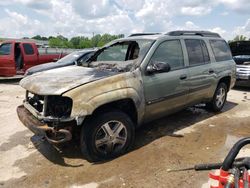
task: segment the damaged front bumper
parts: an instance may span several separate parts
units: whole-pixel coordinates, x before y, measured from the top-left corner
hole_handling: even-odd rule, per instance
[[[30,106],[26,104],[25,106],[23,105],[19,106],[17,109],[17,113],[20,120],[24,125],[34,133],[38,135],[44,136],[48,141],[49,142],[53,144],[60,144],[71,140],[72,138],[72,134],[70,130],[64,128],[64,129],[56,127],[51,127],[47,125],[49,124],[44,123],[38,119],[42,119],[43,118],[38,115],[40,114],[35,113],[32,109],[28,110],[27,107],[29,108]],[[52,121],[51,117],[50,119],[46,119],[49,121]],[[53,119],[54,121],[56,120],[54,119]],[[69,118],[68,121],[70,121]]]

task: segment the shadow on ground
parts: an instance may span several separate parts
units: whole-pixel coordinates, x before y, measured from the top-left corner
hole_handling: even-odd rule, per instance
[[[179,130],[183,129],[197,123],[205,120],[217,114],[213,113],[214,112],[209,112],[205,109],[205,105],[201,104],[194,107],[191,107],[174,114],[146,124],[139,129],[137,131],[136,136],[135,149],[137,149],[146,145],[150,143],[159,138],[166,136],[179,137],[184,137],[181,135],[176,135],[175,132]],[[228,102],[227,102],[224,107],[222,113],[230,110],[239,104]]]
[[[0,85],[3,84],[17,85],[19,85],[19,83],[21,79],[17,79],[7,80],[9,79],[6,80],[0,79]]]
[[[144,146],[149,144],[155,140],[165,136],[183,137],[180,135],[173,134],[177,131],[189,126],[207,119],[215,115],[214,113],[208,112],[204,109],[205,105],[196,105],[198,106],[188,108],[184,110],[174,114],[152,122],[144,125],[136,131],[136,136],[135,145],[133,150],[136,150]],[[79,142],[75,141],[75,140],[65,144],[65,145],[59,147],[55,147],[51,145],[46,141],[42,138],[37,136],[32,136],[31,140],[40,153],[50,161],[56,164],[67,167],[79,167],[83,164],[73,165],[68,164],[65,162],[65,158],[71,158],[78,159],[82,158],[87,159],[87,157],[82,155],[79,146]],[[223,112],[229,111],[237,105],[237,103],[227,102],[223,110]],[[100,163],[95,163],[98,164],[104,163],[108,161],[103,161]]]
[[[47,142],[44,138],[40,136],[34,135],[35,136],[31,137],[31,140],[33,144],[40,153],[46,158],[53,163],[59,165],[66,167],[80,167],[84,165],[82,164],[75,164],[77,165],[68,164],[65,160],[65,158],[75,159],[79,159],[83,157],[80,150],[79,145],[75,140],[73,140],[69,142],[62,145],[56,146],[54,146]]]

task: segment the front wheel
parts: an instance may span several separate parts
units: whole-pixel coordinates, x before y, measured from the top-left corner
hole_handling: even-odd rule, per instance
[[[215,112],[217,112],[221,111],[224,106],[225,102],[226,102],[227,94],[227,85],[223,82],[219,84],[218,87],[217,87],[212,100],[210,103],[207,103],[208,108]]]
[[[92,161],[97,161],[105,159],[110,159],[121,155],[127,152],[131,147],[133,143],[134,139],[135,132],[133,123],[127,114],[117,111],[113,111],[109,112],[106,112],[102,114],[95,115],[88,121],[86,125],[82,127],[81,136],[81,149],[86,148],[88,155]]]

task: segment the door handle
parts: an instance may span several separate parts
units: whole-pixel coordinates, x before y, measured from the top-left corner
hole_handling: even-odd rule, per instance
[[[184,80],[187,79],[187,75],[185,74],[184,74],[180,76],[180,80]]]
[[[215,71],[213,69],[209,69],[209,74],[213,74]]]

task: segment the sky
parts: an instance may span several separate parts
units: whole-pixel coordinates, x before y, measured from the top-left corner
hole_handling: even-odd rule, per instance
[[[115,34],[129,34],[139,32],[168,32],[174,30],[207,30],[217,32],[229,41],[237,35],[244,35],[250,38],[250,0],[152,0],[0,0],[0,37],[16,38],[27,37],[31,37],[36,35],[51,36],[62,35],[69,38],[76,36],[92,36],[93,34],[102,34],[106,33]]]

